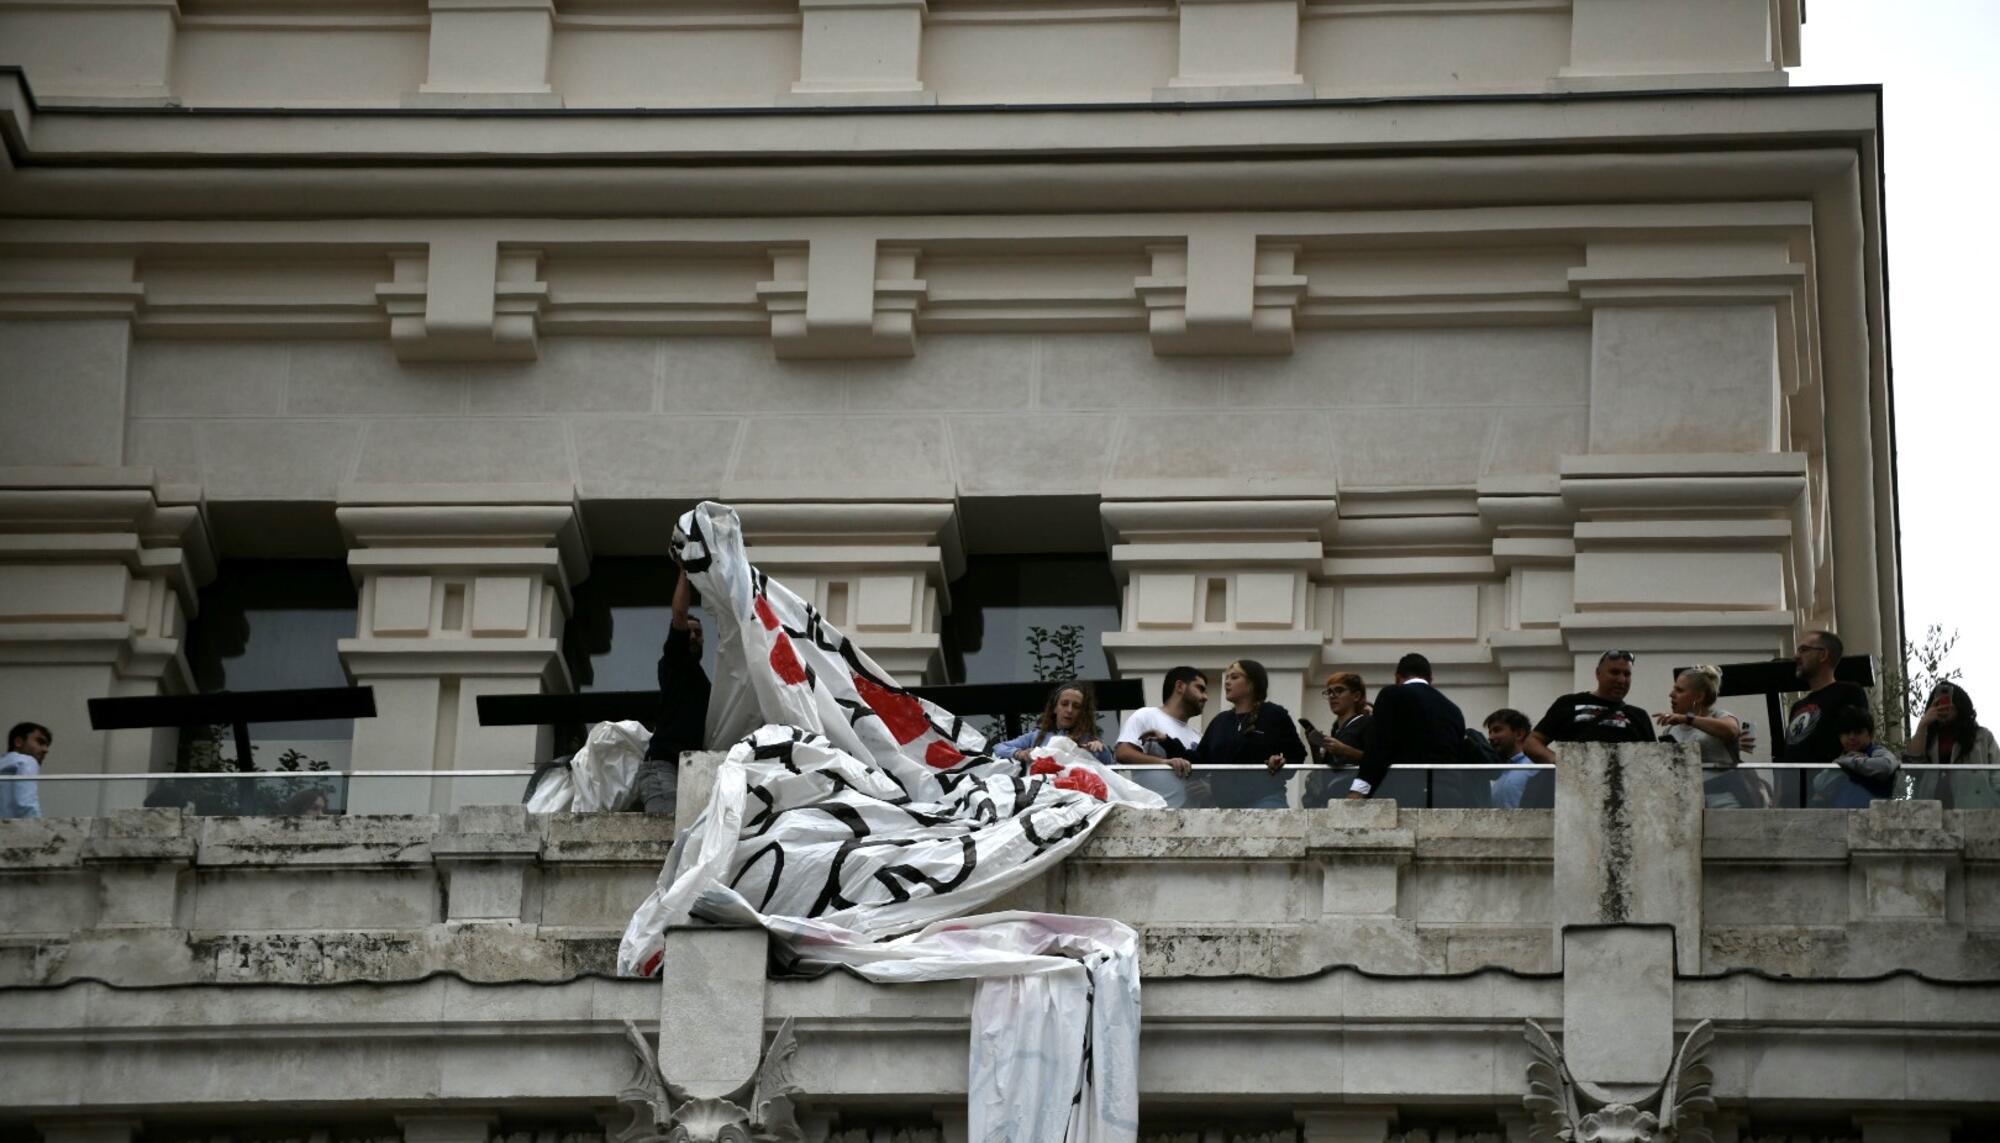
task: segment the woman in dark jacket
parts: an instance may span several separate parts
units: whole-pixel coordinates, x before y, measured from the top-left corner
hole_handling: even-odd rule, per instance
[[[1207,775],[1216,808],[1285,808],[1287,804],[1284,765],[1302,763],[1307,753],[1287,709],[1267,701],[1268,672],[1255,660],[1240,660],[1229,665],[1223,676],[1223,698],[1229,707],[1210,718],[1198,746],[1184,754],[1197,766],[1224,764],[1256,764],[1264,767],[1263,771],[1213,771]]]

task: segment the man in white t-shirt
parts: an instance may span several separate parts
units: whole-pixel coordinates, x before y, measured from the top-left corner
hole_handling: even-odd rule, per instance
[[[1202,713],[1207,699],[1207,676],[1190,666],[1178,666],[1168,671],[1163,681],[1161,706],[1143,708],[1130,714],[1120,729],[1115,747],[1116,763],[1134,765],[1168,763],[1173,768],[1127,771],[1129,779],[1163,796],[1170,808],[1183,808],[1188,802],[1188,778],[1193,768],[1185,759],[1164,757],[1147,749],[1161,738],[1173,738],[1191,749],[1198,743],[1201,735],[1188,724]]]

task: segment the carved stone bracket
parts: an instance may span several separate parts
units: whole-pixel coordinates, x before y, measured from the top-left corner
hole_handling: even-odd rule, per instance
[[[1651,1091],[1629,1100],[1625,1091],[1611,1091],[1575,1077],[1557,1045],[1540,1025],[1529,1019],[1524,1034],[1536,1059],[1527,1069],[1529,1092],[1522,1102],[1533,1118],[1528,1137],[1538,1143],[1713,1143],[1705,1117],[1713,1113],[1712,1074],[1705,1061],[1714,1041],[1711,1022],[1702,1020],[1685,1036],[1666,1076]]]
[[[662,1073],[653,1049],[633,1021],[624,1022],[634,1055],[634,1073],[617,1097],[628,1121],[607,1128],[608,1143],[805,1143],[791,1098],[801,1091],[792,1080],[792,1066],[797,1046],[789,1018],[781,1024],[750,1083],[724,1098],[694,1098]]]

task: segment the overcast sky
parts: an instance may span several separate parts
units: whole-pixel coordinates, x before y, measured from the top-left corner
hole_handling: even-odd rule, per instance
[[[1794,86],[1880,82],[1884,87],[1889,253],[1906,618],[1913,639],[1931,622],[1961,632],[1953,662],[1963,670],[1966,690],[2000,714],[2000,538],[1990,534],[1995,473],[1988,459],[2000,449],[1993,435],[2000,409],[1988,339],[2000,317],[1990,269],[2000,262],[2000,234],[1987,217],[1997,176],[1992,128],[2000,114],[2000,81],[1993,54],[2000,45],[2000,0],[1808,0],[1801,67],[1791,72]]]

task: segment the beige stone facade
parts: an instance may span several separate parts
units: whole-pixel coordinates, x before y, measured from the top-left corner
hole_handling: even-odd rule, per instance
[[[0,714],[50,723],[56,773],[165,769],[171,733],[89,730],[87,699],[191,689],[186,634],[220,562],[258,558],[345,560],[358,601],[338,661],[380,711],[354,728],[356,770],[524,768],[551,751],[547,730],[480,726],[478,697],[573,689],[561,636],[596,560],[663,553],[674,514],[705,497],[740,509],[753,554],[903,679],[944,679],[954,582],[992,553],[1101,556],[1119,584],[1109,665],[1152,686],[1171,665],[1259,657],[1297,714],[1332,668],[1383,680],[1402,651],[1425,651],[1464,710],[1541,709],[1611,647],[1639,653],[1638,702],[1661,701],[1672,666],[1782,655],[1803,628],[1835,627],[1855,654],[1895,648],[1901,627],[1877,91],[1789,89],[1804,5],[1777,0],[0,0]],[[1854,814],[1682,816],[1633,928],[1594,929],[1596,852],[1557,815],[1487,811],[1122,815],[1024,905],[1110,913],[1147,927],[1147,1107],[1203,1138],[1522,1139],[1520,1020],[1560,1024],[1625,960],[1652,967],[1638,1005],[1659,1041],[1704,1018],[1729,1024],[1726,1139],[1784,1127],[1873,1140],[1941,1140],[1977,1117],[1994,1057],[1992,822],[1917,804]],[[656,986],[587,978],[659,862],[664,834],[626,818],[535,819],[487,808],[274,827],[131,812],[112,786],[91,821],[8,826],[2,1056],[48,1140],[192,1139],[212,1125],[442,1141],[590,1126],[627,1066],[615,1021],[657,1011]],[[957,1137],[967,992],[764,980],[752,963],[740,985],[803,1023],[830,1139]],[[443,785],[354,811],[460,808]],[[274,1119],[272,1091],[320,1117]]]
[[[1858,653],[1894,645],[1899,616],[1874,92],[1787,89],[1801,14],[1790,0],[1502,2],[783,3],[90,4],[6,0],[0,41],[18,47],[0,94],[11,168],[0,180],[0,338],[9,584],[0,673],[80,759],[111,758],[81,717],[84,693],[174,687],[172,615],[128,616],[119,582],[145,578],[119,550],[204,552],[178,581],[184,613],[212,556],[348,558],[362,597],[345,667],[384,698],[358,766],[530,762],[545,740],[476,726],[476,695],[571,686],[553,647],[595,554],[661,553],[672,514],[698,497],[742,505],[763,560],[834,608],[892,670],[937,680],[951,581],[984,552],[1104,552],[1122,586],[1120,628],[1103,639],[1113,669],[1151,681],[1172,664],[1261,656],[1285,705],[1303,707],[1309,677],[1340,667],[1381,678],[1402,650],[1426,650],[1468,708],[1540,707],[1611,646],[1643,651],[1640,693],[1663,691],[1672,665],[1782,654],[1799,628],[1834,625]],[[53,525],[38,506],[111,485],[186,520],[172,542],[97,516]],[[71,569],[88,567],[110,595],[88,604]],[[100,683],[56,682],[87,662]]]

